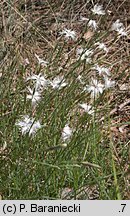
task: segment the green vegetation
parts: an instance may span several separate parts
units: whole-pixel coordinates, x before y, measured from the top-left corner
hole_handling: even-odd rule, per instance
[[[6,0],[0,2],[0,27],[1,31],[0,46],[0,99],[0,180],[0,193],[3,199],[114,199],[129,199],[128,186],[129,142],[129,129],[130,125],[129,112],[129,79],[128,64],[129,48],[128,50],[129,30],[127,24],[127,14],[125,14],[124,4],[128,5],[126,0],[122,5],[118,0],[118,5],[114,7],[113,1],[104,1],[98,2],[103,5],[101,16],[93,12],[95,1],[78,1],[73,0],[61,1],[54,1],[50,0],[44,1],[26,1]],[[112,24],[118,19],[120,19],[120,23],[117,29],[113,29]],[[90,20],[95,20],[97,26],[91,24]]]

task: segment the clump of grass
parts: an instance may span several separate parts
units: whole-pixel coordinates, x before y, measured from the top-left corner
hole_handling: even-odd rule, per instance
[[[1,5],[1,12],[2,21],[1,25],[2,33],[1,44],[2,48],[1,55],[1,119],[0,123],[1,145],[0,149],[1,159],[0,193],[4,199],[123,199],[128,198],[127,188],[128,189],[127,171],[128,163],[128,140],[126,128],[129,128],[129,119],[120,121],[120,124],[127,126],[121,130],[119,124],[117,112],[121,112],[123,106],[119,106],[119,111],[116,107],[123,102],[119,95],[122,84],[127,86],[128,68],[127,61],[127,46],[123,45],[120,47],[119,44],[127,40],[129,31],[117,17],[113,22],[113,17],[108,9],[110,5],[105,5],[104,7],[100,4],[93,5],[93,1],[83,2],[76,4],[74,0],[63,4],[59,1],[58,6],[54,3],[49,1],[43,2],[28,1],[19,3],[14,1],[15,5],[5,0]],[[105,23],[110,15],[110,26],[106,28]],[[85,11],[88,11],[89,17],[85,17]],[[40,14],[42,10],[46,11],[44,15]],[[130,102],[126,102],[123,107],[127,106]],[[126,86],[125,95],[129,91]],[[122,62],[126,62],[125,63],[122,70]],[[126,51],[122,51],[125,46]],[[117,135],[113,129],[117,130]],[[122,59],[119,58],[121,53]],[[114,100],[119,97],[118,101]],[[82,13],[80,10],[81,5]]]

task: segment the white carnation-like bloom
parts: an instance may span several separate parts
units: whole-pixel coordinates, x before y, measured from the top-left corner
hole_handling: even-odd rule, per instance
[[[123,22],[122,24],[118,18],[112,25],[111,29],[115,31],[121,36],[127,36],[127,34],[125,30],[125,28],[123,24]]]
[[[90,85],[87,85],[84,89],[84,90],[89,92],[90,94],[91,92],[91,97],[93,98],[99,95],[100,94],[102,94],[104,90],[104,85],[99,82],[95,79],[92,78]]]
[[[89,20],[88,25],[90,27],[95,30],[97,30],[98,26],[96,21],[94,20]]]
[[[30,94],[27,95],[27,99],[30,99],[32,103],[32,106],[34,106],[40,101],[41,97],[40,91],[39,93],[37,90],[34,90],[34,91],[29,87],[28,86],[28,90]]]
[[[90,10],[95,14],[100,15],[105,15],[105,11],[103,9],[103,5],[95,4],[97,5],[94,5],[93,9]]]
[[[49,62],[42,59],[36,54],[35,53],[35,57],[37,58],[39,64],[45,66],[46,66],[50,63]]]
[[[70,38],[74,40],[76,40],[77,36],[76,37],[76,32],[74,30],[66,29],[66,28],[61,32],[60,33],[60,34],[65,36],[66,39],[70,39]]]
[[[127,36],[127,31],[126,33],[125,28],[121,28],[118,30],[118,34],[121,36]]]
[[[123,22],[122,24],[118,18],[112,25],[112,30],[118,31],[119,29],[124,27]]]
[[[81,16],[80,15],[80,20],[78,21],[88,21],[89,19],[85,17]]]
[[[33,74],[32,76],[26,77],[28,78],[25,80],[29,81],[27,80],[33,80],[35,83],[35,88],[36,90],[42,88],[40,87],[46,88],[49,83],[50,82],[46,79],[45,78],[41,73],[37,75]]]
[[[105,89],[111,88],[115,86],[115,81],[110,80],[107,76],[104,77],[105,85]]]
[[[79,104],[79,105],[83,110],[84,108],[84,111],[91,115],[94,113],[94,109],[93,111],[92,106],[87,104],[88,103],[82,103],[84,104]]]
[[[67,84],[64,79],[62,75],[61,77],[59,76],[56,77],[52,80],[54,81],[50,81],[50,85],[51,85],[53,89],[60,89],[66,86]]]
[[[85,81],[84,83],[83,79],[81,75],[78,75],[77,79],[81,84],[85,84]]]
[[[33,118],[31,118],[27,115],[23,116],[22,115],[22,120],[18,120],[15,125],[19,127],[22,133],[22,135],[24,135],[28,133],[29,133],[29,137],[31,135],[34,135],[37,131],[39,129],[42,127],[39,121],[35,121],[35,119]]]
[[[93,50],[91,49],[83,49],[82,47],[77,49],[77,54],[78,58],[81,58],[81,60],[86,60],[86,63],[91,63],[91,55],[93,54]]]
[[[62,137],[63,141],[65,141],[69,140],[72,134],[72,130],[68,125],[67,123],[63,129],[62,133]]]
[[[105,75],[110,76],[110,70],[108,68],[100,66],[97,64],[92,68],[95,70],[99,73],[99,75],[107,76]]]
[[[98,47],[96,48],[98,48],[105,51],[107,54],[109,50],[104,43],[97,42],[97,43],[94,44]]]

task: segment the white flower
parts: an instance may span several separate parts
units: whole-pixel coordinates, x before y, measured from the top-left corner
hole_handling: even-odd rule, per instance
[[[67,84],[63,78],[63,76],[59,77],[60,76],[56,77],[52,80],[54,81],[50,81],[50,83],[53,89],[60,89],[66,86]]]
[[[94,44],[97,45],[99,49],[101,49],[105,51],[107,54],[108,50],[108,49],[104,43],[103,43],[98,42]]]
[[[117,32],[118,32],[118,34],[122,36],[126,36],[128,34],[125,32],[125,28],[123,24],[123,22],[122,24],[118,18],[112,25],[111,29]]]
[[[63,129],[62,133],[62,137],[63,141],[65,141],[69,139],[70,139],[70,138],[72,134],[72,130],[68,125],[67,123]]]
[[[93,68],[94,69],[98,71],[99,75],[103,75],[106,76],[104,75],[110,76],[110,72],[108,68],[99,66],[97,63]]]
[[[90,10],[95,14],[102,15],[105,15],[105,11],[103,10],[103,6],[101,5],[96,4],[95,6],[94,4],[94,8]]]
[[[111,88],[115,86],[115,81],[111,81],[107,76],[104,77],[105,83],[105,89]]]
[[[93,50],[89,49],[78,48],[77,50],[77,54],[78,58],[81,58],[81,60],[86,60],[86,63],[91,63],[91,55],[93,54]]]
[[[79,58],[81,54],[82,54],[84,50],[81,46],[80,48],[77,48],[76,53]]]
[[[70,39],[76,40],[76,32],[72,30],[68,29],[65,28],[61,33],[60,31],[60,34],[65,36],[66,39],[72,38]]]
[[[45,78],[45,77],[41,75],[41,73],[38,75],[33,75],[29,77],[28,76],[26,80],[28,81],[29,80],[34,80],[35,82],[35,86],[36,90],[42,88],[40,87],[44,87],[45,88],[49,83],[50,82],[46,79]]]
[[[27,99],[31,99],[32,105],[33,106],[35,106],[41,98],[41,94],[36,90],[33,91],[32,89],[28,87],[28,90],[30,94],[28,96],[27,94]]]
[[[82,103],[84,104],[79,104],[80,107],[84,109],[84,111],[91,115],[92,114],[94,113],[94,110],[92,110],[92,106],[87,104],[88,103]]]
[[[85,17],[81,16],[80,17],[80,21],[88,21],[89,19]]]
[[[112,25],[112,30],[118,31],[119,29],[124,27],[123,24],[123,22],[122,24],[118,18]]]
[[[29,65],[30,63],[28,58],[27,57],[24,61],[25,66],[26,65]]]
[[[84,83],[82,79],[82,76],[80,74],[77,78],[77,79],[81,84],[85,84]]]
[[[108,15],[111,15],[112,11],[108,10],[107,9]]]
[[[42,59],[36,54],[35,55],[35,56],[37,59],[39,63],[40,64],[44,66],[46,66],[50,63],[49,62]]]
[[[95,79],[92,78],[90,85],[88,85],[83,89],[86,91],[90,92],[91,94],[91,96],[92,98],[98,96],[98,95],[103,93],[104,89],[104,85],[100,83]]]
[[[95,20],[89,20],[88,25],[90,27],[95,30],[99,27],[98,26]]]
[[[41,125],[39,121],[36,121],[36,123],[34,118],[29,118],[29,116],[27,115],[24,116],[22,116],[22,120],[17,121],[15,125],[19,127],[23,135],[29,133],[29,137],[30,135],[34,135],[37,131],[37,130],[41,128]]]
[[[78,75],[77,80],[80,80],[78,81],[82,82],[82,76],[80,75]]]
[[[126,33],[125,28],[121,28],[118,30],[118,34],[121,36],[127,36],[127,31]]]

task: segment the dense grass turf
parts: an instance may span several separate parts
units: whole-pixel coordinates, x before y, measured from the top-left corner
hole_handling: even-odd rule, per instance
[[[1,83],[0,86],[1,103],[0,132],[1,139],[0,150],[0,193],[3,199],[124,199],[128,199],[128,178],[129,144],[129,89],[128,54],[129,50],[127,41],[129,32],[127,24],[127,14],[123,14],[122,19],[116,23],[115,29],[113,23],[120,18],[120,14],[115,13],[125,6],[120,3],[115,10],[111,0],[107,5],[104,1],[98,3],[103,5],[98,15],[94,7],[95,1],[63,1],[28,1],[10,1],[6,0],[1,2],[1,37],[0,41],[1,47],[0,59],[1,63],[0,74]],[[91,23],[94,19],[96,23]]]

